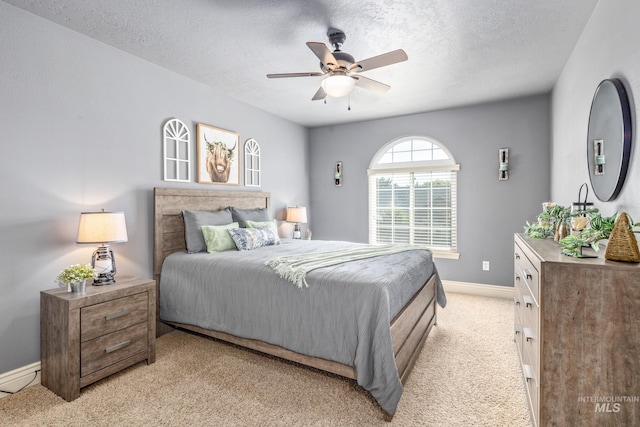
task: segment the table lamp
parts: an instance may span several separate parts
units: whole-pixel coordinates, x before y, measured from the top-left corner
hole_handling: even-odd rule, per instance
[[[293,235],[293,239],[301,239],[300,223],[307,223],[307,216],[306,207],[294,206],[296,207],[287,207],[287,217],[286,221],[295,223]]]
[[[126,242],[128,241],[124,212],[103,212],[81,212],[77,238],[77,243],[95,243],[100,244],[97,250],[93,253],[91,265],[97,271],[98,275],[93,284],[97,286],[111,284],[115,283],[116,265],[114,254],[107,243]]]

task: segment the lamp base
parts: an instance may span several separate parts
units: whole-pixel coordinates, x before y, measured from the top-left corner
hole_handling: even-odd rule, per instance
[[[298,223],[296,223],[294,227],[293,238],[294,239],[301,239],[301,233],[300,224]]]
[[[109,277],[106,275],[100,275],[95,279],[94,280],[93,285],[96,286],[109,285],[117,283],[113,277]]]
[[[116,269],[115,257],[112,250],[106,244],[101,246],[93,253],[91,265],[98,272],[97,278],[94,279],[93,285],[96,286],[108,285],[116,283],[115,279]]]

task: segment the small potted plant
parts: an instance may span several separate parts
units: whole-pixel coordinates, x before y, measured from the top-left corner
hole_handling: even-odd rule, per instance
[[[63,270],[58,274],[57,279],[60,286],[67,286],[70,293],[71,292],[84,293],[86,288],[86,283],[88,279],[94,279],[97,277],[97,273],[91,265],[87,264],[76,264],[68,267]]]

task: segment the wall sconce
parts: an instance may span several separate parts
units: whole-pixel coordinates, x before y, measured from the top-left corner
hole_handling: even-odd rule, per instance
[[[509,170],[509,164],[508,160],[509,150],[508,148],[499,149],[499,180],[508,180],[509,176],[508,172]]]
[[[306,207],[294,206],[296,207],[288,207],[286,221],[295,223],[293,235],[293,239],[301,239],[300,223],[307,223],[307,216]]]
[[[337,162],[335,167],[334,176],[335,185],[338,186],[342,186],[342,170],[343,172],[342,166],[342,162],[338,161],[340,162]]]
[[[101,244],[93,254],[91,264],[93,268],[97,271],[98,275],[93,284],[97,286],[111,284],[115,283],[116,266],[115,259],[113,252],[109,247],[108,243],[124,242],[128,242],[128,237],[126,227],[124,212],[103,212],[83,212],[80,216],[77,239],[77,243],[94,243]]]
[[[604,140],[600,139],[594,141],[594,157],[595,167],[594,169],[595,175],[604,175],[605,171],[604,170],[605,161],[604,146]]]

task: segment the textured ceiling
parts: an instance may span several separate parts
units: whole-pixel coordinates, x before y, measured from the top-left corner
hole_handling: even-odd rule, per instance
[[[377,0],[321,0],[315,1],[281,0],[4,0],[13,5],[198,81],[228,95],[294,122],[311,127],[408,114],[546,92],[550,91],[570,55],[598,0]],[[356,88],[350,97],[351,110],[347,111],[347,98],[310,101],[323,77],[266,79],[268,73],[319,71],[319,62],[305,44],[309,40],[328,44],[326,33],[329,26],[343,30],[348,38],[341,49],[360,60],[400,48],[406,50],[408,61],[365,72],[364,76],[389,84],[392,88],[382,95]]]

